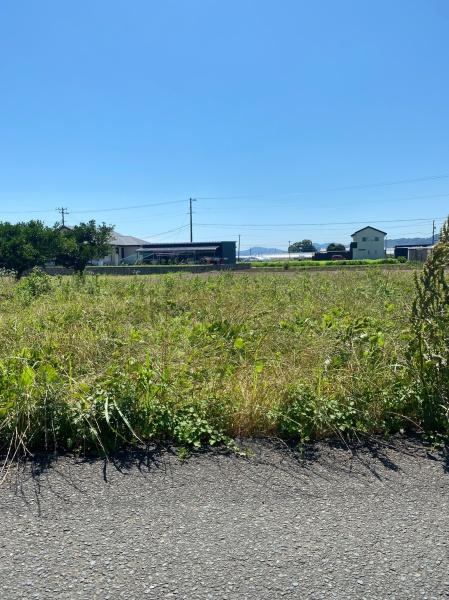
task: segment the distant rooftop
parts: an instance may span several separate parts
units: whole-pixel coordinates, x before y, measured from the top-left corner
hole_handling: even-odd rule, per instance
[[[148,241],[132,236],[123,235],[118,232],[113,231],[111,235],[110,242],[111,245],[120,246],[140,246],[143,244],[148,244]]]
[[[371,229],[380,233],[384,235],[387,235],[387,233],[375,227],[371,226],[366,226],[356,231],[352,234],[351,233],[351,237],[353,237],[357,234],[367,229]]]

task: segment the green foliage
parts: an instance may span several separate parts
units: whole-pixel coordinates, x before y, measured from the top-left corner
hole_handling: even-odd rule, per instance
[[[273,267],[284,268],[287,263],[290,268],[297,268],[306,269],[311,267],[315,268],[330,267],[334,268],[345,267],[368,266],[391,265],[399,264],[404,262],[403,260],[390,257],[392,258],[374,259],[347,259],[335,261],[333,260],[311,260],[307,259],[303,260],[277,261],[256,261],[251,263],[251,267]]]
[[[41,221],[31,221],[13,224],[6,222],[0,223],[0,268],[15,272],[19,278],[24,272],[37,266],[44,266],[46,262],[53,258],[57,249],[58,243],[58,234],[52,228],[45,226]]]
[[[15,288],[16,294],[24,300],[29,301],[51,291],[52,287],[51,280],[53,279],[38,268],[34,268],[32,272],[27,276],[21,279]]]
[[[305,240],[299,241],[294,243],[289,246],[288,251],[296,253],[301,252],[315,252],[316,250],[315,246],[313,245],[312,240],[308,239],[303,239]]]
[[[343,244],[339,243],[331,243],[327,246],[327,250],[328,252],[335,251],[340,251],[344,252],[345,251],[345,247]]]
[[[77,272],[83,272],[87,264],[92,260],[102,258],[107,255],[110,249],[109,242],[113,228],[103,223],[102,225],[96,225],[95,221],[92,220],[87,223],[81,223],[69,229],[62,231],[59,240],[59,246],[55,258],[56,264],[69,268],[73,268]]]
[[[442,228],[439,240],[428,259],[421,274],[415,278],[416,295],[412,305],[411,326],[411,338],[409,352],[409,363],[411,386],[411,393],[418,403],[422,412],[422,420],[425,430],[431,435],[440,434],[446,437],[449,433],[449,285],[445,271],[449,266],[449,218]]]
[[[365,271],[303,272],[288,277],[275,273],[223,273],[206,277],[178,274],[143,277],[103,277],[83,275],[50,279],[37,272],[17,283],[7,276],[0,279],[0,452],[16,453],[39,448],[63,448],[81,452],[94,448],[106,452],[128,443],[171,441],[187,449],[222,443],[230,445],[234,436],[273,435],[305,440],[322,437],[394,432],[423,423],[422,383],[410,377],[409,348],[413,332],[409,320],[409,304],[415,285],[412,272],[369,269]],[[435,385],[444,386],[444,363],[438,363],[438,370],[429,370]]]

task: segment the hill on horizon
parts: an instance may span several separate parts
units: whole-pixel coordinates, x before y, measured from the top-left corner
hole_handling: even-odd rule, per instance
[[[265,247],[261,247],[257,246],[258,247],[252,247],[248,249],[239,251],[241,256],[248,256],[262,254],[287,254],[287,251],[276,248]]]
[[[411,245],[432,244],[432,237],[415,237],[413,238],[406,238],[388,239],[387,237],[386,245],[389,249],[397,245]],[[439,236],[437,233],[435,236],[435,242],[439,241],[438,240]]]

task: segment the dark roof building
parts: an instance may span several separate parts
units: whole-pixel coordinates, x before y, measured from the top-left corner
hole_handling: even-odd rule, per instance
[[[234,264],[236,261],[236,241],[222,241],[219,242],[163,243],[151,244],[147,243],[143,244],[137,251],[140,260],[144,262],[193,262],[198,263],[205,262],[227,264]]]

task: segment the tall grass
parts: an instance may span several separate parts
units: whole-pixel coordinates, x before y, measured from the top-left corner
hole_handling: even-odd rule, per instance
[[[3,451],[20,452],[35,448],[84,450],[94,447],[107,451],[127,441],[170,440],[189,445],[213,444],[235,436],[280,435],[304,440],[349,432],[390,432],[404,426],[403,414],[414,420],[419,418],[398,385],[398,373],[403,373],[410,331],[408,318],[414,284],[411,273],[373,271],[361,273],[304,273],[288,277],[278,274],[220,274],[205,277],[180,275],[110,278],[96,276],[51,278],[37,272],[17,283],[7,276],[0,279],[0,444]]]
[[[406,259],[401,257],[399,258],[387,257],[389,258],[375,259],[353,259],[331,260],[319,260],[305,259],[261,261],[253,261],[251,264],[252,267],[262,268],[266,267],[281,268],[301,268],[305,269],[313,267],[316,268],[323,268],[330,267],[334,268],[345,267],[355,267],[359,266],[374,267],[381,265],[400,265],[406,263]]]

